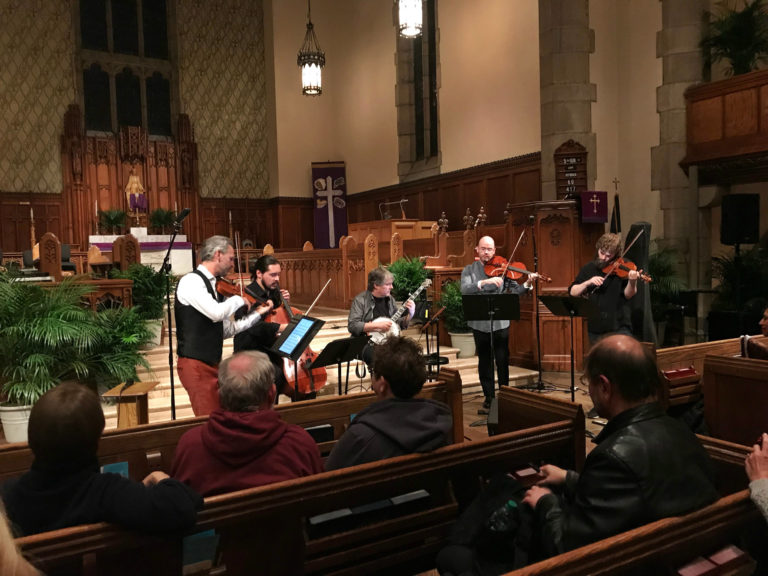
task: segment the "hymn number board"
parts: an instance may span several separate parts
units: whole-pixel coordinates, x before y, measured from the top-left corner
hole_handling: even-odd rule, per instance
[[[587,151],[585,147],[573,140],[569,140],[554,151],[556,189],[558,200],[568,196],[578,195],[587,191]]]

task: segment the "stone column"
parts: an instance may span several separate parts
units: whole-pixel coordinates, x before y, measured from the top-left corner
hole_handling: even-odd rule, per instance
[[[702,234],[708,237],[708,231],[700,229],[700,218],[706,220],[706,214],[699,214],[698,180],[695,169],[691,168],[690,181],[679,165],[686,153],[686,111],[684,93],[688,87],[702,81],[702,58],[699,44],[703,31],[703,11],[708,8],[708,0],[662,0],[662,29],[657,35],[657,57],[662,58],[663,68],[663,84],[657,88],[657,109],[660,119],[660,145],[651,149],[652,188],[660,190],[661,206],[663,213],[664,237],[667,242],[680,250],[687,262],[688,284],[691,289],[708,288],[709,284],[702,276],[706,274],[710,257],[708,242],[700,242]]]
[[[556,200],[555,175],[553,152],[566,141],[572,139],[586,147],[588,152],[587,188],[592,190],[596,177],[596,138],[591,125],[591,105],[596,99],[596,86],[590,83],[589,57],[594,50],[594,31],[589,28],[589,0],[539,0],[540,85],[541,97],[541,166],[542,200]]]

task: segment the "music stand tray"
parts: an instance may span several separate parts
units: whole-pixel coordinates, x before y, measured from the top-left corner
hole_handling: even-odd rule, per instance
[[[593,301],[580,297],[548,295],[539,296],[539,299],[552,314],[557,316],[570,318],[570,351],[571,385],[571,400],[575,403],[575,389],[574,344],[574,317],[588,317],[593,316],[599,313],[597,306]]]
[[[462,295],[462,303],[465,320],[473,321],[494,320],[519,320],[520,316],[519,296],[517,294],[503,293],[480,293],[476,294]]]
[[[333,364],[337,364],[338,374],[338,392],[341,396],[341,362],[349,362],[359,357],[360,353],[364,347],[368,340],[366,336],[362,335],[361,336],[344,338],[335,340],[328,343],[308,367],[311,369],[323,367]]]

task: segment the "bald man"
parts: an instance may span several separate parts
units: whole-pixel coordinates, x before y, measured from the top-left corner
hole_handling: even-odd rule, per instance
[[[472,330],[478,359],[478,372],[484,395],[483,406],[478,410],[478,414],[488,414],[491,402],[495,395],[493,365],[495,360],[498,386],[506,386],[509,382],[509,320],[494,320],[492,338],[491,334],[491,321],[467,321]],[[479,294],[508,293],[523,294],[532,289],[532,281],[539,275],[533,273],[529,275],[522,286],[510,279],[504,279],[500,276],[490,278],[485,272],[484,267],[494,256],[496,251],[494,239],[485,235],[478,242],[476,248],[477,260],[463,269],[461,277],[461,291],[463,295]]]
[[[656,401],[659,379],[654,357],[637,340],[625,335],[612,335],[598,342],[589,353],[582,382],[587,385],[598,414],[609,421],[594,441],[597,445],[587,457],[581,474],[549,465],[541,466],[542,481],[527,492],[523,501],[534,509],[545,555],[555,555],[665,517],[681,515],[705,506],[718,498],[707,453],[690,430],[667,415]]]

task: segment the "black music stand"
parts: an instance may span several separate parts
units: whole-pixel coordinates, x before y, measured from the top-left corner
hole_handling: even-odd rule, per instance
[[[441,365],[448,364],[450,360],[444,356],[440,356],[440,331],[439,327],[440,317],[446,308],[443,306],[422,326],[421,331],[426,334],[426,352],[425,361],[427,368],[427,378],[429,382],[439,377],[439,374]],[[430,346],[430,333],[434,328],[434,339],[436,343],[436,351],[431,353]]]
[[[348,394],[349,362],[358,358],[367,341],[365,334],[360,336],[340,339],[329,342],[312,362],[308,364],[308,369],[320,368],[333,364],[337,364],[338,390],[338,395],[341,396],[342,392],[342,387],[341,368],[342,362],[347,362],[346,379],[344,393]]]
[[[294,388],[293,402],[298,398],[298,381],[299,375],[298,362],[303,353],[309,346],[311,341],[323,326],[325,321],[307,316],[299,315],[293,317],[271,348],[272,352],[289,359],[293,362],[296,381]],[[307,371],[313,389],[314,388],[311,371]],[[308,364],[304,364],[307,369]]]
[[[495,349],[493,339],[494,321],[506,320],[515,321],[520,319],[520,313],[519,298],[517,294],[492,292],[466,295],[462,295],[462,302],[465,321],[490,321],[491,364],[494,390],[496,389],[496,366]]]
[[[570,317],[570,342],[571,400],[575,403],[575,378],[574,355],[573,342],[574,344],[574,317],[589,317],[599,313],[596,304],[582,297],[560,296],[539,296],[539,299],[553,315]]]

